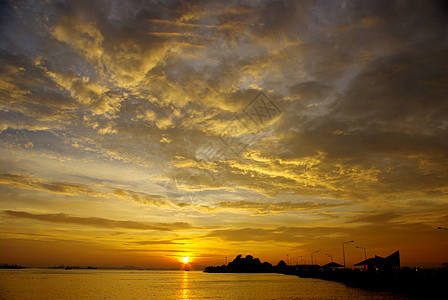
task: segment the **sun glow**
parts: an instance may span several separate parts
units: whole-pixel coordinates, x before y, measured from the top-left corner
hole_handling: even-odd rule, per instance
[[[184,264],[188,263],[190,258],[188,257],[182,257],[182,260]]]

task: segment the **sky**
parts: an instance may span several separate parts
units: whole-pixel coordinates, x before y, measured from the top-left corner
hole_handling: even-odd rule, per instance
[[[188,256],[194,269],[221,264],[239,254],[250,255],[275,264],[282,259],[290,263],[311,263],[311,252],[317,264],[343,261],[342,248],[344,244],[348,267],[364,259],[364,247],[368,257],[388,255],[400,249],[402,266],[436,267],[448,260],[448,231],[436,229],[448,225],[448,7],[445,1],[149,1],[100,0],[56,1],[0,1],[0,262],[27,266],[90,265],[101,267],[182,268],[181,257]]]

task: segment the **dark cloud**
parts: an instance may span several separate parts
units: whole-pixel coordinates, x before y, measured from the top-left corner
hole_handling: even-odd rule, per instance
[[[319,101],[327,98],[332,91],[332,87],[322,84],[318,82],[301,82],[289,87],[289,92],[291,96],[295,96],[308,102],[315,101]]]
[[[440,50],[440,48],[429,48],[422,45],[416,49],[411,49],[403,53],[374,61],[369,65],[351,82],[342,99],[335,103],[334,113],[348,121],[352,120],[358,123],[362,120],[364,125],[370,130],[377,130],[400,131],[413,134],[438,134],[444,126],[443,122],[448,110],[445,99],[447,91],[443,83],[448,79],[448,70],[442,66],[448,62],[448,49]]]
[[[29,212],[5,210],[3,211],[6,216],[10,217],[26,219],[32,219],[47,222],[61,224],[70,224],[91,226],[101,228],[121,228],[139,230],[148,230],[167,231],[187,229],[192,228],[191,224],[183,222],[165,223],[150,223],[131,221],[124,221],[93,217],[77,217],[68,215],[63,213],[55,214],[34,214]]]
[[[350,223],[368,223],[379,224],[377,223],[383,224],[389,222],[390,222],[400,216],[401,215],[397,213],[393,213],[387,212],[389,213],[380,213],[378,214],[370,213],[365,216],[360,216],[353,219],[349,221],[346,222]]]

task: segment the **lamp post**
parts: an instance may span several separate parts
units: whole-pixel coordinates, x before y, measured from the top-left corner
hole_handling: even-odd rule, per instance
[[[365,257],[365,261],[367,258],[366,253],[366,249],[364,247],[356,246],[356,248],[359,248],[364,250]]]
[[[343,256],[344,268],[346,268],[345,253],[345,244],[354,242],[353,240],[351,241],[344,242],[342,245],[343,247]]]
[[[313,260],[313,254],[319,252],[319,250],[311,252],[311,265],[314,265]]]
[[[444,230],[448,230],[448,228],[438,227],[437,228],[437,229]]]
[[[327,256],[331,258],[331,262],[333,262],[333,256],[329,254],[324,254]]]

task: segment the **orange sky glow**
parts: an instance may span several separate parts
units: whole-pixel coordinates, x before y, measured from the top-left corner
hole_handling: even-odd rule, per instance
[[[316,263],[342,262],[342,243],[355,240],[344,245],[348,267],[367,257],[386,256],[399,249],[403,266],[437,267],[448,260],[448,230],[437,230],[438,226],[448,228],[448,8],[439,1],[161,1],[155,5],[144,1],[79,1],[7,1],[1,5],[0,59],[0,263],[40,266],[78,265],[82,266],[181,269],[185,263],[197,271],[208,265],[222,265],[239,254],[250,255],[275,264],[282,259],[291,263],[311,263],[311,252]]]

